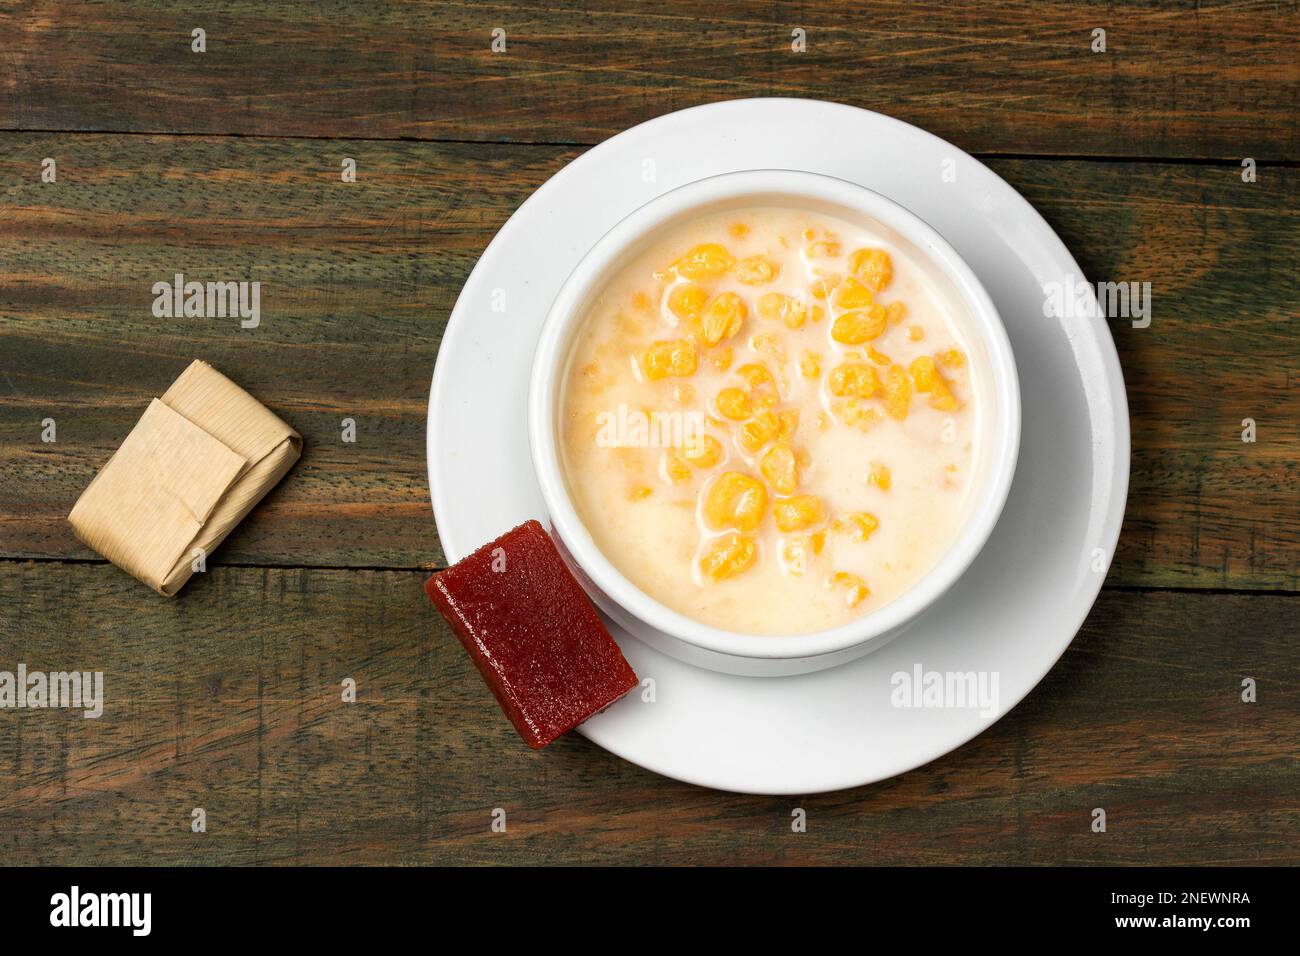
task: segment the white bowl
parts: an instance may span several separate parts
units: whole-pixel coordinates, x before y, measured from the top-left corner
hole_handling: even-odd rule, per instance
[[[738,675],[779,676],[815,671],[849,661],[885,645],[908,626],[964,573],[986,542],[1006,502],[1018,455],[1021,411],[1018,380],[1009,340],[993,303],[970,268],[937,232],[902,206],[860,185],[822,175],[792,170],[752,170],[701,179],[661,195],[628,215],[597,241],[561,287],[545,320],[533,363],[528,402],[529,436],[533,463],[557,544],[596,605],[630,633],[675,658],[714,670]],[[957,538],[944,557],[908,590],[886,605],[844,625],[824,631],[787,635],[748,635],[709,626],[670,609],[635,586],[601,552],[576,512],[567,488],[557,438],[563,376],[571,346],[594,298],[619,269],[665,230],[701,215],[758,206],[802,208],[869,225],[908,253],[941,295],[948,295],[967,317],[972,363],[987,370],[985,391],[976,407],[981,418],[970,506]]]

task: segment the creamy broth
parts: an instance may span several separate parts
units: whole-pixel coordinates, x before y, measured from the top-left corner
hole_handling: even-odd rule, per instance
[[[565,478],[580,517],[609,561],[648,595],[692,619],[733,632],[792,635],[832,628],[880,608],[913,586],[950,549],[966,517],[977,451],[977,397],[981,350],[972,354],[965,317],[935,290],[918,264],[876,232],[830,216],[795,209],[759,208],[701,217],[667,231],[620,269],[590,305],[566,362],[561,400],[560,441]]]

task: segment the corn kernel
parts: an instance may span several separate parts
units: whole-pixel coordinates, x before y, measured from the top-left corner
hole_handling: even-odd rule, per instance
[[[826,536],[825,531],[818,531],[810,534],[810,542],[814,555],[819,555],[823,552]]]
[[[940,362],[945,365],[951,368],[959,368],[964,366],[965,362],[965,358],[962,352],[954,348],[945,351],[938,356]]]
[[[878,527],[879,523],[875,516],[866,512],[852,512],[836,517],[831,524],[831,528],[834,532],[847,534],[851,540],[862,542],[867,540]]]
[[[748,312],[747,307],[742,299],[734,292],[724,292],[710,300],[702,314],[690,323],[690,329],[693,335],[712,346],[732,337],[741,329]]]
[[[924,337],[924,331],[922,327],[914,325],[907,328],[907,336],[910,341],[921,341]]]
[[[872,346],[868,346],[867,353],[868,358],[873,362],[884,367],[887,367],[892,364],[892,359],[880,352]]]
[[[712,582],[720,581],[745,571],[753,563],[756,553],[756,545],[751,537],[733,533],[721,537],[705,554],[700,561],[700,568],[705,579]]]
[[[859,363],[846,363],[835,367],[828,376],[828,386],[832,394],[839,397],[851,396],[864,399],[869,398],[883,386],[873,366]]]
[[[731,347],[721,347],[710,351],[709,356],[710,363],[719,371],[724,371],[728,369],[732,363],[734,354]]]
[[[906,305],[901,301],[892,301],[886,307],[886,313],[887,319],[890,324],[898,324],[907,316],[908,312]]]
[[[694,343],[689,339],[655,341],[646,351],[643,360],[643,366],[646,377],[653,380],[673,376],[688,376],[695,373],[697,365],[697,357]]]
[[[812,495],[802,495],[778,500],[772,507],[777,526],[783,532],[800,531],[825,521],[825,510],[821,499]]]
[[[758,285],[770,282],[780,273],[778,264],[763,256],[755,255],[739,261],[736,266],[735,273],[740,282],[751,285]]]
[[[920,356],[911,363],[910,368],[917,392],[929,394],[931,407],[941,411],[954,411],[959,407],[959,403],[937,368],[933,359],[928,356]]]
[[[738,436],[738,441],[745,450],[755,453],[770,441],[779,436],[781,426],[779,417],[770,411],[765,411],[746,422],[740,429]]]
[[[768,292],[759,297],[756,303],[757,312],[760,318],[769,321],[775,321],[781,319],[785,305],[790,300],[789,296],[775,292]]]
[[[648,296],[644,291],[638,291],[633,295],[632,304],[635,309],[639,311],[647,311],[651,303]]]
[[[835,257],[841,255],[841,246],[839,242],[834,240],[820,240],[809,243],[805,250],[806,255],[810,258],[814,258]]]
[[[753,337],[751,344],[754,349],[775,359],[780,366],[786,362],[786,354],[783,336],[777,333],[761,333]]]
[[[921,356],[914,360],[909,368],[918,392],[927,393],[932,391],[936,382],[941,379],[933,359],[927,356]]]
[[[891,281],[893,272],[891,259],[888,253],[882,249],[864,248],[855,251],[850,257],[849,265],[854,275],[872,290],[878,292],[884,289]]]
[[[748,395],[741,389],[734,387],[725,387],[716,395],[715,404],[718,411],[723,417],[734,420],[739,421],[749,418],[753,412],[753,407]]]
[[[674,385],[673,390],[673,396],[675,401],[679,404],[688,404],[694,399],[696,392],[694,387],[689,383],[682,382]]]
[[[843,402],[833,404],[832,409],[844,424],[858,427],[862,431],[868,430],[883,420],[883,415],[877,408],[865,406],[857,397],[852,397]]]
[[[834,275],[827,275],[819,278],[813,281],[809,287],[809,291],[813,298],[820,300],[826,300],[836,288],[839,284],[840,278]]]
[[[846,592],[845,599],[848,607],[855,607],[871,594],[862,578],[855,574],[847,572],[836,572],[826,580],[825,585],[826,589],[844,588]]]
[[[835,301],[836,307],[842,310],[851,310],[868,308],[874,304],[874,297],[870,289],[852,275],[845,279],[836,292]]]
[[[737,238],[742,238],[749,233],[750,227],[746,224],[742,222],[736,222],[730,228],[730,233]]]
[[[885,399],[886,409],[891,416],[900,420],[906,418],[908,414],[912,392],[912,386],[905,369],[898,365],[893,365],[888,369],[885,385]]]
[[[868,482],[874,484],[882,490],[888,490],[892,485],[892,473],[889,467],[885,465],[877,463],[872,463],[871,470],[868,476]]]
[[[775,380],[766,366],[760,363],[747,363],[737,368],[737,374],[746,382],[749,397],[755,409],[763,410],[772,407],[779,399],[779,391]]]
[[[761,363],[747,363],[738,367],[736,372],[746,383],[751,390],[765,386],[775,386],[775,382],[769,369]]]
[[[864,412],[864,408],[856,398],[850,398],[846,401],[832,404],[832,410],[839,419],[848,425],[853,425],[860,421]]]
[[[778,440],[789,443],[796,432],[799,421],[799,412],[795,409],[786,409],[777,414],[778,423],[777,436]]]
[[[834,340],[846,345],[860,345],[876,338],[884,331],[886,321],[884,308],[877,304],[867,309],[856,310],[843,313],[836,318],[832,326],[831,335]]]
[[[807,311],[803,304],[790,296],[781,293],[769,292],[760,297],[756,304],[759,316],[767,321],[779,321],[792,329],[801,328],[807,317]]]
[[[669,310],[681,323],[689,323],[698,319],[702,314],[707,303],[707,293],[700,287],[690,282],[674,285],[668,294],[667,305]]]
[[[692,477],[692,472],[689,466],[677,452],[671,453],[665,452],[661,460],[662,473],[668,482],[675,485],[688,482]]]
[[[783,541],[780,551],[781,560],[785,570],[790,574],[798,576],[803,574],[806,569],[809,547],[807,539],[799,535]]]
[[[801,354],[799,362],[800,374],[807,379],[817,379],[821,373],[821,358],[818,353],[810,350],[804,350]]]
[[[763,483],[748,475],[737,472],[726,472],[711,482],[704,494],[703,515],[707,525],[715,530],[733,529],[744,532],[754,531],[761,522],[767,506],[767,493]]]
[[[673,267],[681,277],[693,280],[715,278],[727,272],[733,265],[735,260],[723,246],[715,243],[706,243],[693,248],[673,263]]]
[[[760,462],[760,471],[775,491],[781,495],[791,495],[797,488],[797,467],[794,453],[787,444],[779,443],[774,445],[764,454]]]
[[[653,491],[650,487],[644,486],[637,486],[630,489],[627,493],[627,497],[629,501],[637,501],[642,500],[652,495]]]
[[[724,449],[720,442],[711,435],[705,434],[697,437],[695,441],[687,443],[682,450],[682,458],[696,468],[705,469],[717,466],[724,458]]]

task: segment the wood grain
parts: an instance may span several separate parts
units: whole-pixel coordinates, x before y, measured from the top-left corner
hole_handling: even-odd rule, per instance
[[[1300,350],[1296,347],[1300,172],[1300,13],[1294,1],[760,3],[470,2],[264,4],[248,0],[17,0],[0,8],[0,669],[103,670],[108,685],[105,716],[0,708],[0,864],[676,863],[1300,864],[1300,648],[1293,638],[1300,580]],[[493,234],[529,193],[589,144],[672,109],[743,96],[818,97],[876,109],[919,125],[987,158],[1055,227],[1089,278],[1153,283],[1153,322],[1146,330],[1112,322],[1130,399],[1134,459],[1128,511],[1109,583],[1071,649],[1027,700],[969,745],[925,767],[869,788],[790,799],[711,793],[656,776],[570,735],[539,754],[523,747],[421,589],[428,568],[442,566],[425,480],[425,417],[430,373],[455,295]],[[153,397],[197,355],[211,361],[303,432],[304,458],[175,601],[162,600],[79,545],[63,517]],[[262,281],[262,327],[151,316],[152,284],[176,274]],[[339,182],[342,157],[358,160],[358,183]],[[39,182],[44,157],[58,159],[58,184]],[[1240,181],[1242,157],[1260,161],[1258,182]],[[492,808],[508,811],[508,833],[489,831]],[[792,808],[807,810],[808,833],[790,832]],[[339,700],[343,677],[358,681],[357,703]],[[189,831],[193,808],[207,811],[208,833]],[[1240,701],[1244,677],[1258,681],[1258,703]],[[1091,833],[1091,811],[1106,808],[1108,832]],[[207,53],[190,52],[193,28],[207,30]],[[807,52],[790,51],[793,28],[807,30]],[[1089,51],[1096,27],[1107,30],[1107,53]],[[40,441],[45,418],[57,421],[57,443]],[[490,52],[495,27],[506,30],[507,52]],[[341,441],[343,418],[356,420],[357,442]],[[1257,442],[1240,441],[1244,418],[1256,421]]]
[[[558,147],[8,133],[0,160],[0,238],[7,251],[0,273],[0,556],[92,560],[63,520],[78,494],[130,429],[147,403],[195,357],[206,358],[281,415],[305,436],[304,459],[213,557],[218,563],[287,566],[435,567],[442,561],[430,516],[425,465],[425,420],[430,375],[447,315],[475,260],[500,225],[533,189],[577,154]],[[1127,378],[1133,433],[1133,471],[1128,516],[1110,581],[1118,584],[1295,590],[1300,569],[1300,516],[1294,502],[1300,471],[1300,357],[1295,346],[1299,170],[1264,170],[1253,185],[1221,166],[1000,159],[992,165],[1044,213],[1092,278],[1153,283],[1151,328],[1111,323]],[[178,272],[197,278],[244,278],[263,282],[262,326],[242,331],[235,320],[154,318],[151,285]],[[358,159],[360,181],[344,186],[337,175],[344,155]],[[59,158],[58,183],[39,182],[40,162],[46,155]],[[1257,421],[1258,442],[1241,442],[1241,420]],[[41,421],[55,419],[58,442],[41,442]],[[343,418],[357,421],[357,442],[341,441]]]
[[[0,562],[5,669],[93,669],[105,672],[105,712],[97,721],[56,710],[0,710],[0,862],[165,864],[512,863],[1300,863],[1300,653],[1288,634],[1300,597],[1105,592],[1074,645],[1032,696],[975,741],[930,765],[876,786],[794,799],[715,793],[657,777],[570,735],[541,753],[523,746],[421,590],[424,573],[226,568],[197,576],[178,601],[163,601],[110,566]],[[1240,701],[1242,678],[1257,680],[1258,703]],[[793,807],[807,810],[808,833],[791,833]],[[495,806],[507,810],[507,833],[488,829]],[[206,810],[208,833],[189,831],[193,808]],[[345,676],[359,684],[356,704],[340,702]],[[1107,811],[1107,833],[1089,830],[1094,807]]]
[[[635,123],[675,109],[729,98],[773,95],[830,99],[887,112],[978,152],[1275,160],[1300,159],[1296,114],[1300,23],[1295,2],[1239,2],[894,2],[773,4],[754,0],[642,3],[620,0],[591,7],[581,2],[364,4],[335,0],[304,6],[241,0],[74,2],[27,0],[0,9],[0,128],[572,143],[595,143]],[[191,52],[193,29],[206,30],[207,53]],[[1093,30],[1106,29],[1106,53],[1092,53]],[[491,52],[492,30],[505,29],[506,52]],[[792,52],[793,29],[806,31],[807,51]]]

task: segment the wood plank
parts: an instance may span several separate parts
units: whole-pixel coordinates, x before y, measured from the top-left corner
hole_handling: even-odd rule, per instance
[[[1109,581],[1131,585],[1295,589],[1300,582],[1300,511],[1296,505],[1300,474],[1300,354],[1295,335],[1300,316],[1298,240],[1300,236],[1300,176],[1292,170],[1246,185],[1233,170],[1172,165],[1098,164],[1058,171],[1055,163],[993,164],[1043,214],[1070,248],[1089,280],[1151,282],[1152,316],[1148,329],[1118,319],[1110,324],[1123,368],[1130,412],[1132,463],[1127,515]],[[1244,418],[1256,423],[1256,442],[1242,442]],[[1067,186],[1060,173],[1077,177]]]
[[[424,439],[429,379],[445,319],[472,265],[497,228],[533,189],[577,154],[555,147],[9,133],[0,160],[0,235],[7,253],[0,275],[0,556],[94,559],[72,536],[64,518],[78,494],[131,428],[144,406],[196,355],[211,361],[296,426],[307,439],[303,460],[214,556],[217,563],[292,566],[433,567],[442,560],[429,518]],[[1110,581],[1134,585],[1295,589],[1300,568],[1300,517],[1294,505],[1300,459],[1300,373],[1295,346],[1298,170],[1264,170],[1257,184],[1243,184],[1233,170],[1188,165],[1002,160],[994,168],[1033,201],[1074,251],[1088,277],[1153,283],[1153,321],[1147,330],[1114,323],[1131,402],[1134,457],[1128,518]],[[152,284],[175,274],[258,279],[264,283],[263,326],[246,332],[234,321],[157,319],[151,314]],[[359,159],[361,180],[345,187],[337,173],[343,155]],[[61,164],[58,184],[39,183],[40,159],[53,154]],[[1259,441],[1243,445],[1240,421],[1256,419]],[[357,443],[341,442],[341,421],[357,420]],[[58,442],[41,442],[43,419],[56,420]]]
[[[0,710],[0,844],[4,862],[113,864],[386,863],[1107,863],[1300,863],[1300,771],[1294,748],[1300,729],[1300,650],[1292,638],[1296,597],[1107,591],[1071,649],[1032,696],[973,743],[923,768],[870,788],[799,798],[746,797],[705,791],[644,772],[571,735],[538,754],[524,748],[421,590],[424,573],[223,568],[198,576],[177,601],[161,600],[111,567],[81,564],[0,562],[0,602],[5,668],[103,670],[106,708],[97,721],[54,710]],[[1258,704],[1240,702],[1242,678],[1258,681]],[[791,808],[807,810],[808,833],[791,833]],[[342,678],[358,681],[358,702],[340,702]],[[489,832],[494,807],[507,809],[507,833]],[[189,832],[194,807],[207,811],[207,834]],[[1091,810],[1107,809],[1107,833],[1091,833]]]
[[[124,0],[110,4],[31,0],[0,10],[0,128],[590,143],[666,111],[724,99],[773,95],[837,100],[889,113],[978,152],[1277,160],[1300,159],[1296,59],[1300,22],[1294,2],[1069,2],[805,3],[793,7],[750,0],[697,3],[578,2],[478,4],[463,2],[271,5],[249,0],[216,3]],[[191,51],[193,29],[206,30],[207,53]],[[1093,29],[1106,29],[1106,53],[1092,53]],[[506,30],[506,52],[491,52],[492,30]],[[806,52],[792,52],[792,30],[806,31]]]
[[[5,554],[93,558],[71,535],[64,518],[76,496],[131,428],[144,406],[196,356],[211,362],[298,428],[306,440],[303,460],[222,548],[222,560],[297,565],[419,566],[440,561],[430,511],[423,446],[429,382],[444,322],[469,271],[496,229],[541,181],[575,154],[565,151],[456,145],[328,143],[226,139],[10,136],[4,156],[3,235],[8,246],[0,299],[4,412],[0,525]],[[263,324],[250,331],[235,320],[167,320],[152,316],[152,285],[179,272],[200,278],[246,278],[263,282]],[[50,151],[61,158],[60,182],[44,191],[26,173]],[[340,157],[356,157],[363,175],[355,188],[339,182]],[[58,442],[39,441],[40,421],[55,419]],[[356,443],[342,442],[343,419],[356,421]]]

